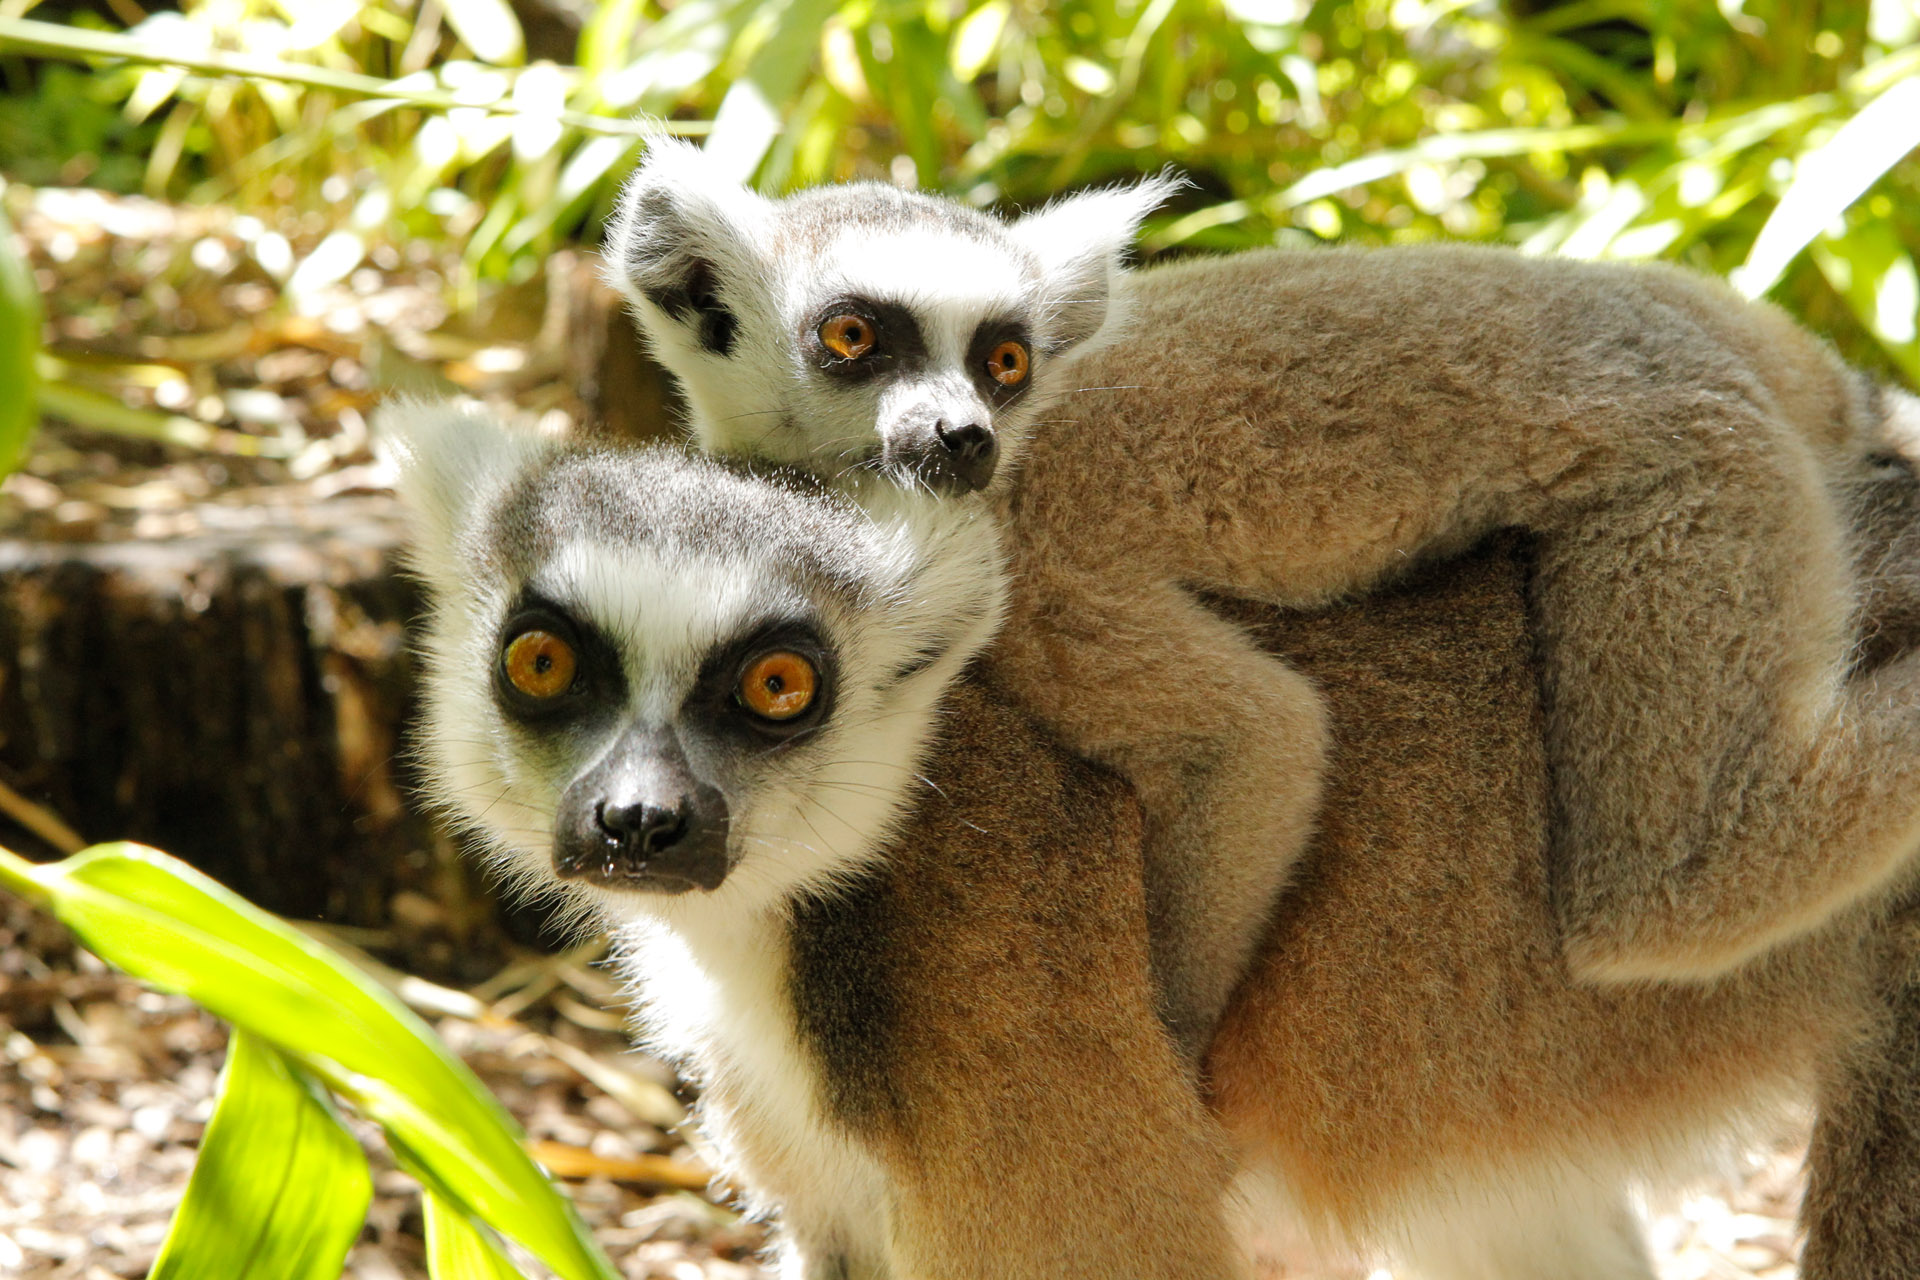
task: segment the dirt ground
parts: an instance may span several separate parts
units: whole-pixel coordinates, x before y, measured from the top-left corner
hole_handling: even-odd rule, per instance
[[[135,1280],[146,1275],[188,1178],[224,1052],[225,1028],[187,1001],[145,990],[74,947],[62,928],[11,897],[0,897],[0,1144],[0,1274],[25,1280]],[[725,1188],[710,1188],[692,1135],[672,1123],[681,1111],[668,1069],[631,1050],[620,1030],[613,984],[584,958],[528,957],[470,994],[481,1017],[442,1014],[437,1029],[512,1111],[578,1207],[599,1241],[631,1280],[760,1280],[765,1231],[727,1207]],[[1800,1147],[1789,1140],[1724,1181],[1651,1215],[1662,1280],[1790,1280]],[[359,1130],[376,1169],[375,1200],[345,1273],[354,1280],[414,1280],[425,1276],[417,1186],[394,1166],[370,1125]],[[1392,1280],[1362,1265],[1309,1264],[1297,1258],[1266,1260],[1261,1280]]]
[[[50,541],[187,536],[212,516],[262,503],[321,502],[382,490],[387,480],[369,450],[365,415],[383,393],[467,391],[533,416],[554,433],[577,428],[591,411],[578,342],[590,262],[560,262],[548,276],[454,316],[444,301],[453,267],[426,251],[375,245],[337,270],[299,269],[320,254],[321,228],[296,218],[272,228],[218,209],[186,209],[90,193],[15,189],[4,193],[48,300],[50,356],[74,387],[145,416],[115,424],[111,411],[49,426],[24,469],[0,485],[0,532]],[[224,1028],[194,1007],[115,976],[20,902],[0,897],[0,1275],[32,1280],[133,1280],[146,1274],[188,1176],[224,1052]],[[503,1099],[628,1277],[760,1277],[764,1231],[726,1207],[724,1190],[711,1191],[670,1072],[627,1047],[611,982],[582,955],[559,959],[521,956],[469,991],[419,991],[441,1033]],[[1651,1227],[1663,1280],[1790,1278],[1800,1147],[1793,1138],[1690,1199],[1653,1208]],[[417,1191],[366,1131],[377,1174],[375,1201],[346,1273],[367,1280],[424,1276]],[[358,932],[334,937],[405,963],[404,937]],[[1265,1267],[1268,1280],[1311,1274],[1282,1258]],[[1353,1264],[1310,1273],[1389,1280]]]

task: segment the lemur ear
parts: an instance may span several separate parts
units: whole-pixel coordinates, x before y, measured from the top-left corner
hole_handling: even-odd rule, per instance
[[[757,250],[772,212],[770,203],[719,170],[700,150],[681,140],[660,133],[649,139],[644,160],[624,188],[605,235],[606,279],[631,301],[650,330],[659,323],[657,313],[691,328],[702,346],[724,356],[731,347],[735,320],[723,302],[725,281],[757,278],[764,270]]]
[[[548,446],[526,431],[515,429],[477,407],[450,401],[397,400],[388,402],[373,416],[373,434],[379,448],[396,467],[396,489],[410,515],[413,566],[431,582],[441,583],[465,574],[457,548],[461,533],[476,507],[487,501]]]
[[[1144,217],[1181,187],[1185,181],[1165,174],[1133,185],[1088,191],[1059,200],[1013,223],[1010,231],[1041,259],[1050,304],[1042,331],[1046,349],[1056,353],[1094,336],[1110,318],[1124,258]]]

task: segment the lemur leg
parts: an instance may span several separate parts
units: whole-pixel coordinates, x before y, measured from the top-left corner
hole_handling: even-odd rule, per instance
[[[1716,486],[1689,472],[1631,498],[1596,506],[1543,536],[1532,604],[1541,649],[1559,837],[1553,863],[1555,900],[1576,974],[1601,980],[1711,979],[1785,939],[1814,930],[1842,908],[1894,886],[1920,845],[1920,656],[1903,657],[1870,674],[1847,681],[1855,585],[1832,501],[1810,465],[1796,473],[1792,454],[1749,452],[1741,460],[1750,470]]]
[[[1799,1266],[1804,1280],[1903,1280],[1920,1275],[1920,1076],[1920,908],[1910,906],[1887,927],[1891,938],[1880,984],[1887,1012],[1877,1036],[1854,1051],[1822,1089],[1808,1162],[1808,1185],[1800,1216],[1806,1240]]]
[[[1424,1280],[1655,1280],[1639,1219],[1617,1189],[1567,1185],[1549,1180],[1537,1188],[1503,1185],[1450,1198],[1447,1207],[1421,1229],[1413,1230],[1403,1256],[1410,1274]]]
[[[1210,613],[1181,589],[1161,583],[1123,593],[1104,581],[1097,587],[1054,582],[1043,606],[1022,591],[1016,566],[1014,614],[991,656],[998,674],[1072,750],[1112,767],[1134,786],[1146,816],[1145,852],[1151,959],[1161,1014],[1190,1061],[1197,1061],[1313,828],[1330,740],[1323,700],[1306,677],[1253,646],[1239,628]]]

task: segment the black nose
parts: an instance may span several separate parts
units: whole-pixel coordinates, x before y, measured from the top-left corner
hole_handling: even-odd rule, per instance
[[[989,427],[975,422],[955,427],[943,419],[934,424],[934,434],[940,445],[921,474],[939,489],[951,492],[967,492],[984,488],[991,479],[995,468],[997,449],[994,433]]]
[[[685,836],[690,826],[685,806],[667,808],[642,802],[624,803],[603,803],[597,807],[596,818],[601,831],[610,839],[644,859],[674,846]]]
[[[936,423],[935,430],[939,439],[948,451],[964,462],[975,463],[992,456],[995,446],[992,432],[984,426],[977,423],[954,427],[943,420]]]

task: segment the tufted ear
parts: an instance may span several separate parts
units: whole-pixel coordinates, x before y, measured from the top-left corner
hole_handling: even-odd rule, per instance
[[[1165,174],[1134,185],[1093,190],[1060,199],[1012,224],[1010,232],[1040,258],[1050,305],[1041,335],[1046,349],[1055,354],[1094,336],[1110,318],[1126,252],[1145,216],[1186,183]]]
[[[695,146],[662,133],[649,139],[644,159],[623,190],[605,236],[606,279],[632,302],[652,337],[659,338],[661,324],[684,326],[701,347],[720,356],[730,353],[736,321],[727,304],[727,281],[765,274],[762,255],[773,208],[767,200],[722,173]]]
[[[514,429],[478,407],[453,401],[402,400],[389,401],[374,416],[372,426],[377,446],[396,465],[396,489],[410,515],[413,568],[436,587],[464,575],[459,539],[475,512],[522,472],[523,468],[548,447],[526,431]]]

